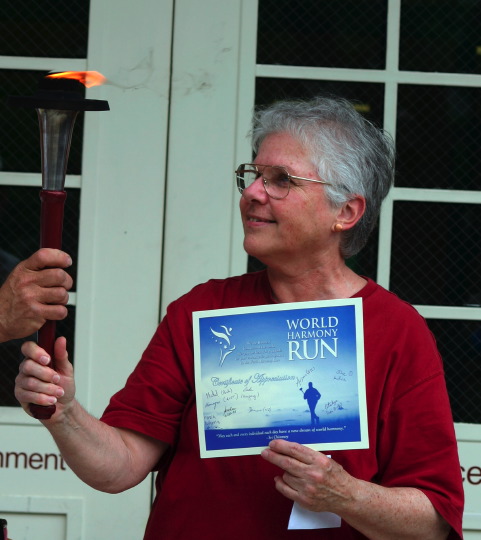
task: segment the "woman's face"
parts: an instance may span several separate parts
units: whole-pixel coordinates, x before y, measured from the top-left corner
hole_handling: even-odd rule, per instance
[[[244,247],[247,253],[257,258],[269,266],[294,267],[299,270],[326,262],[326,257],[339,256],[339,246],[340,234],[332,234],[332,226],[336,221],[338,211],[329,204],[325,192],[325,185],[299,180],[294,180],[287,197],[279,200],[273,199],[268,196],[263,186],[262,178],[258,178],[249,188],[245,189],[240,201],[240,207],[245,236]],[[282,132],[266,137],[260,147],[255,163],[261,165],[283,165],[291,175],[315,179],[320,179],[304,148],[288,133]]]

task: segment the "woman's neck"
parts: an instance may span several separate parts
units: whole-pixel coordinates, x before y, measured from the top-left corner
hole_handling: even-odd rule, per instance
[[[320,268],[309,269],[293,274],[289,274],[281,270],[268,267],[267,272],[272,291],[273,297],[279,303],[348,298],[360,291],[366,285],[366,280],[352,271],[343,263],[328,270]]]

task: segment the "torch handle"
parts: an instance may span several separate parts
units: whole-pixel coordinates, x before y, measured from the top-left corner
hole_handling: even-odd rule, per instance
[[[40,241],[41,248],[48,248],[61,249],[62,245],[62,239],[64,208],[67,195],[66,191],[53,191],[41,189],[40,193],[41,205],[41,213],[40,226],[41,230]],[[56,326],[55,321],[48,320],[38,331],[38,343],[49,355],[51,359],[49,366],[55,369],[54,349]],[[55,405],[43,406],[35,404],[29,404],[30,411],[36,419],[48,419],[55,413],[56,409]]]
[[[52,191],[43,189],[40,191],[41,209],[41,232],[40,241],[41,247],[59,249],[62,247],[62,240],[63,222],[65,201],[67,196],[67,191]]]

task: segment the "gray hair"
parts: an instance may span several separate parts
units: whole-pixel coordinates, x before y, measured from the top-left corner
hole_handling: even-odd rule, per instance
[[[343,258],[348,258],[359,252],[365,245],[371,232],[376,224],[382,203],[394,181],[394,170],[395,152],[393,140],[387,133],[376,127],[355,110],[354,106],[345,99],[329,97],[318,97],[308,101],[280,101],[257,111],[254,117],[252,133],[253,151],[258,152],[260,145],[267,136],[274,133],[287,132],[305,147],[320,177],[333,184],[325,186],[327,199],[333,207],[339,207],[356,195],[362,195],[366,201],[366,208],[364,214],[355,227],[342,233],[341,251]]]

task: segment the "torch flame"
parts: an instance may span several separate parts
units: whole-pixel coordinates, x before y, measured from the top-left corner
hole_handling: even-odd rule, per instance
[[[54,78],[73,79],[77,80],[81,83],[88,88],[95,86],[104,84],[107,80],[102,74],[96,71],[80,71],[76,72],[72,71],[66,71],[68,72],[54,73],[47,75],[48,78]]]

